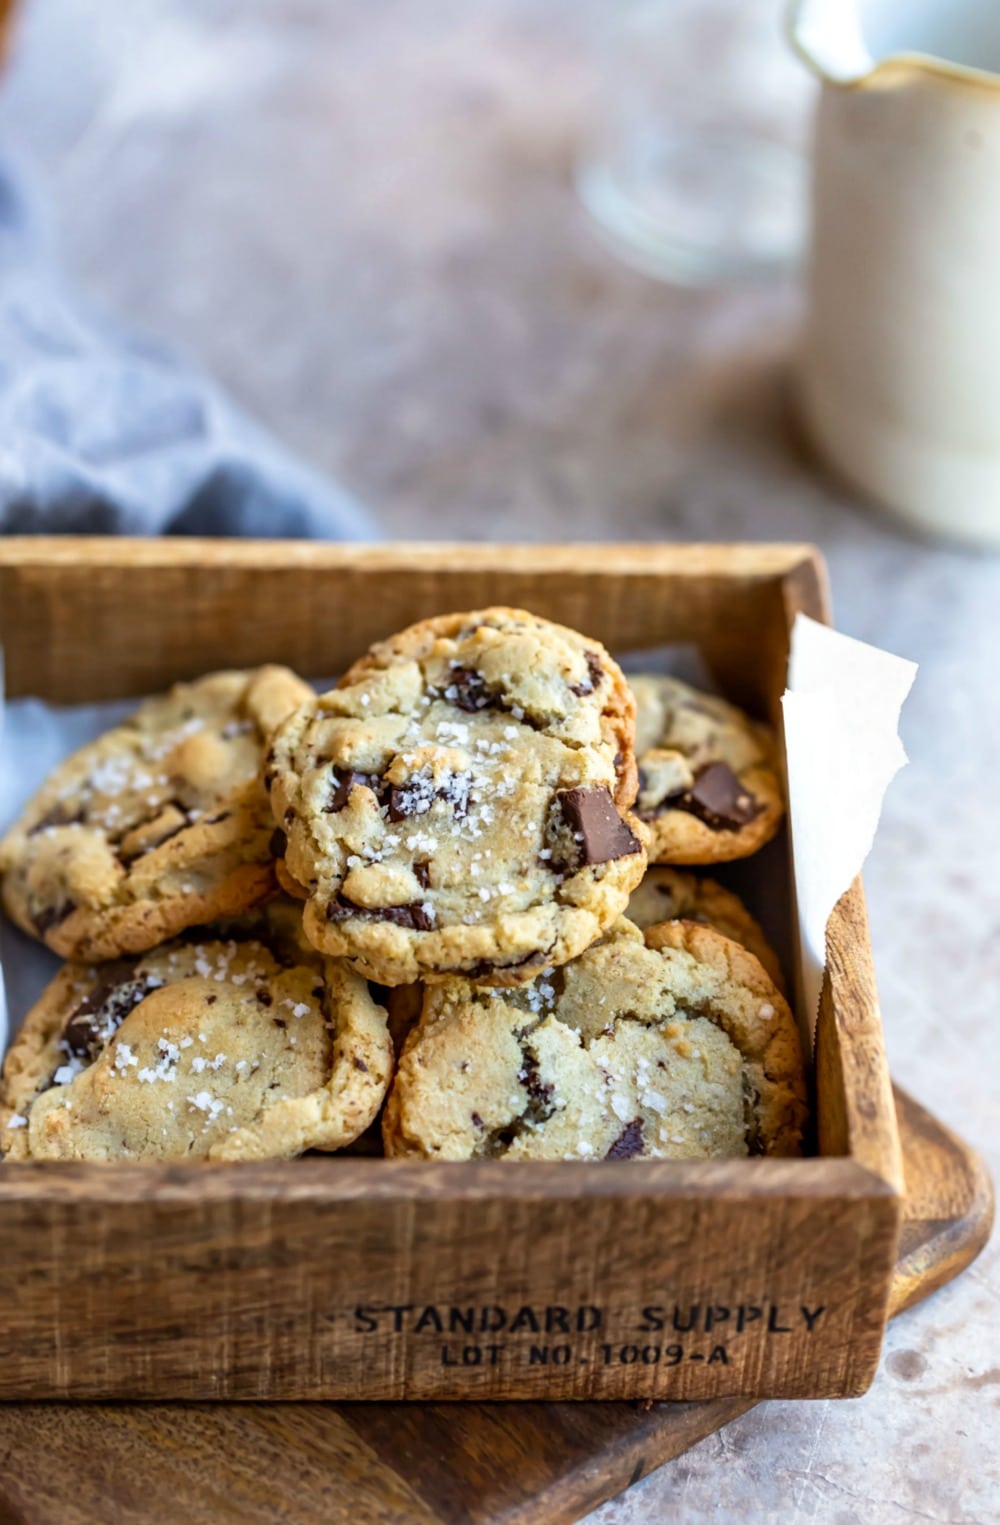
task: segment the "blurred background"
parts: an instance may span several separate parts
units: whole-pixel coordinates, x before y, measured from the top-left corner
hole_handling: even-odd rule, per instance
[[[692,292],[644,280],[609,256],[591,229],[574,190],[574,173],[606,111],[608,55],[594,40],[613,8],[572,0],[381,0],[129,0],[30,0],[17,18],[16,43],[0,102],[0,141],[27,153],[44,175],[65,269],[110,314],[192,358],[295,450],[351,486],[390,536],[539,538],[817,536],[835,495],[801,461],[788,429],[784,365],[799,315],[796,281],[788,276]],[[714,101],[733,137],[761,121],[802,146],[813,83],[783,45],[775,0],[665,3],[656,6],[665,43],[654,70],[630,67],[626,94],[656,85],[658,111],[712,76],[711,63],[730,47],[720,12],[742,33],[725,68],[739,94]],[[700,8],[712,13],[708,27],[692,24]]]
[[[1000,573],[996,558],[919,539],[883,516],[817,466],[796,425],[789,374],[803,318],[801,267],[806,159],[816,83],[785,48],[777,0],[666,0],[642,7],[640,33],[622,33],[614,0],[129,0],[28,0],[19,8],[0,98],[0,153],[36,205],[37,255],[110,321],[158,342],[217,382],[294,453],[347,486],[386,538],[815,540],[829,557],[839,627],[922,663],[903,729],[913,763],[893,787],[867,877],[891,1057],[897,1078],[996,1160],[996,1001],[1000,964],[999,802],[987,761],[1000,753],[995,674]],[[979,1396],[996,1309],[996,1250],[957,1283],[891,1327],[883,1373],[863,1404],[764,1405],[597,1514],[603,1525],[685,1520],[963,1521],[996,1518],[997,1481],[984,1466],[991,1406]],[[9,442],[0,438],[0,471],[11,468]]]

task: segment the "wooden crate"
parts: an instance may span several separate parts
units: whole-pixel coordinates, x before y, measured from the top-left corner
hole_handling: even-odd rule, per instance
[[[346,1157],[244,1165],[134,1166],[29,1164],[0,1168],[0,1235],[6,1279],[0,1310],[0,1397],[471,1399],[858,1395],[870,1384],[878,1361],[900,1226],[902,1169],[860,884],[843,897],[829,928],[828,972],[819,1019],[814,1096],[818,1157],[795,1160],[595,1163],[409,1162]],[[395,546],[363,548],[294,543],[10,539],[0,542],[0,627],[9,693],[68,703],[144,693],[217,667],[282,660],[308,676],[337,672],[372,640],[430,613],[505,601],[578,627],[620,652],[680,641],[695,642],[729,695],[776,719],[796,610],[827,617],[824,570],[809,546]]]

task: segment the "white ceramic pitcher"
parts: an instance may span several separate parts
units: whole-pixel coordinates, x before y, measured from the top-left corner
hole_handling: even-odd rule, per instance
[[[804,418],[820,451],[853,484],[925,531],[1000,548],[1000,4],[995,0],[797,0],[790,19],[792,42],[823,80],[816,127],[809,309],[798,374]]]

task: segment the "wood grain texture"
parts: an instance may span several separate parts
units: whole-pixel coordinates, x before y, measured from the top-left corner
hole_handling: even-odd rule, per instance
[[[862,1393],[877,1367],[901,1216],[899,1154],[860,886],[843,899],[833,922],[816,1078],[820,1159],[460,1166],[353,1159],[303,1160],[293,1166],[187,1167],[16,1166],[0,1170],[0,1237],[21,1268],[0,1340],[0,1397],[397,1399],[823,1396]],[[618,652],[694,642],[731,695],[777,720],[794,614],[828,615],[824,567],[809,546],[351,546],[288,542],[10,538],[0,543],[0,629],[11,691],[63,702],[145,692],[216,667],[282,660],[310,675],[335,674],[370,641],[427,614],[496,602],[522,605],[596,635]],[[787,842],[776,844],[773,873],[788,886]]]
[[[16,1165],[0,1170],[0,1216],[6,1255],[20,1268],[6,1299],[0,1343],[0,1397],[242,1398],[697,1397],[732,1394],[820,1396],[862,1392],[871,1380],[880,1347],[890,1264],[898,1234],[899,1198],[882,1182],[850,1160],[666,1162],[594,1165],[480,1162],[467,1166],[337,1158],[273,1165],[198,1167]],[[802,1309],[824,1310],[811,1324]]]
[[[6,653],[8,694],[34,693],[62,703],[150,692],[218,666],[280,661],[311,677],[341,670],[373,641],[429,614],[493,603],[511,603],[579,628],[621,651],[681,640],[697,642],[734,697],[774,711],[776,670],[787,651],[786,576],[803,608],[822,619],[826,609],[816,554],[809,546],[602,545],[596,546],[420,545],[352,546],[294,542],[9,537],[0,544],[0,642]]]
[[[624,1404],[300,1405],[252,1406],[0,1405],[0,1521],[14,1525],[91,1525],[96,1518],[128,1525],[193,1525],[208,1518],[225,1525],[288,1521],[300,1525],[364,1525],[566,1525],[749,1409],[753,1400],[736,1398],[702,1403]],[[902,1248],[892,1293],[893,1313],[912,1305],[969,1265],[987,1239],[992,1219],[992,1191],[978,1158],[913,1100],[897,1092],[907,1183]]]

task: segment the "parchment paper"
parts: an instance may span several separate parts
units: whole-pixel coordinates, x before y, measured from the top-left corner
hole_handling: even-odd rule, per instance
[[[799,613],[793,627],[787,691],[782,699],[789,804],[805,1015],[811,1034],[814,1030],[825,962],[825,934],[830,913],[861,869],[873,844],[887,787],[907,760],[898,732],[899,714],[917,672],[915,664],[839,633]]]

